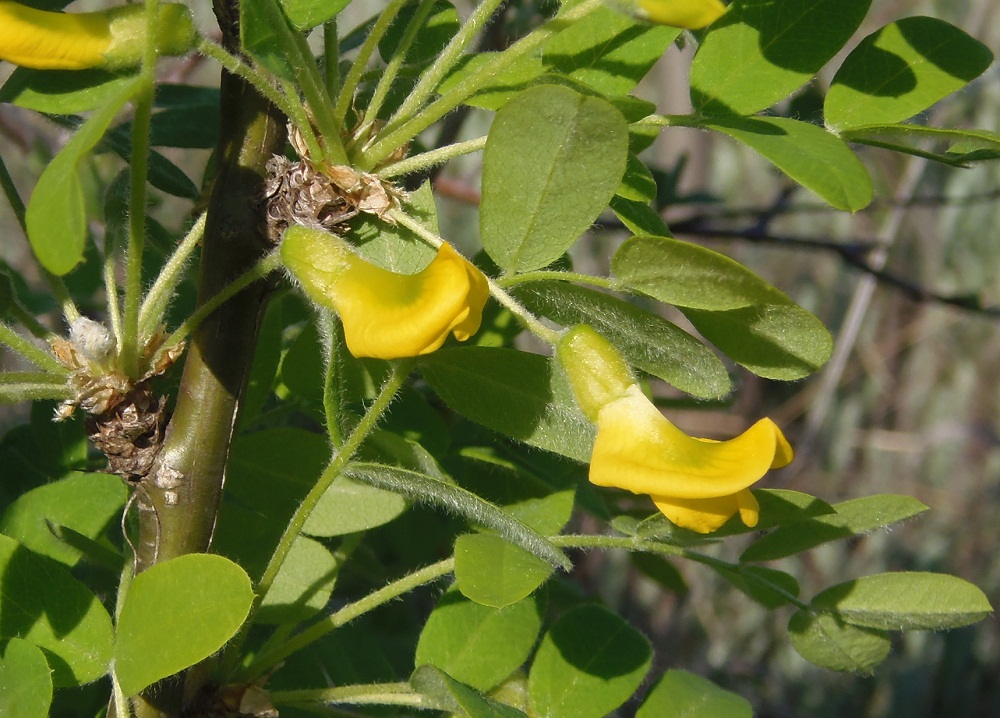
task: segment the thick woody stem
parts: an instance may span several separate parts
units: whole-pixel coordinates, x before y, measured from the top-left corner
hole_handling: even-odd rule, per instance
[[[213,534],[237,413],[253,357],[269,284],[262,280],[255,282],[207,317],[194,335],[185,363],[174,412],[155,466],[139,491],[140,529],[137,550],[137,571],[186,553],[207,551]],[[240,78],[223,71],[221,86],[221,129],[217,173],[210,199],[200,268],[199,305],[209,300],[223,287],[260,261],[269,248],[263,223],[262,204],[265,163],[285,146],[285,118]],[[193,687],[175,679],[165,681],[133,702],[136,718],[179,718],[185,692],[190,696]],[[232,51],[238,50],[237,2],[220,0],[216,6],[225,45]]]

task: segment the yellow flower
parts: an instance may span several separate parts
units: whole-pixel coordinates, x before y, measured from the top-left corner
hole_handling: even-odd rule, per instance
[[[134,5],[98,12],[72,14],[39,10],[11,2],[0,0],[0,59],[29,68],[78,70],[94,67],[115,70],[137,65],[141,59],[146,24],[143,5]],[[171,3],[159,6],[156,41],[160,54],[184,54],[191,48],[195,35],[190,13],[183,4]]]
[[[624,0],[630,7],[634,14],[659,24],[688,29],[700,29],[709,25],[726,12],[726,6],[719,0]]]
[[[752,527],[758,523],[759,507],[749,488],[770,469],[785,466],[792,460],[793,452],[779,428],[769,419],[763,419],[737,438],[721,442],[690,437],[667,420],[643,394],[627,364],[614,347],[587,325],[578,325],[562,336],[556,354],[566,371],[577,400],[586,417],[597,423],[598,430],[592,453],[589,478],[595,485],[622,488],[637,494],[649,494],[660,511],[675,524],[704,534],[716,530],[737,512],[745,524]]]
[[[285,232],[281,248],[282,261],[315,302],[337,312],[341,318],[348,348],[354,356],[390,359],[428,354],[439,348],[450,335],[463,342],[478,330],[489,291],[484,275],[447,244],[442,245],[433,261],[416,275],[397,274],[368,263],[356,255],[339,239],[321,231],[295,226]]]
[[[737,438],[720,442],[690,437],[668,421],[634,384],[623,397],[611,402],[601,410],[598,419],[598,432],[593,451],[589,478],[593,484],[622,488],[637,494],[649,494],[658,509],[675,524],[702,533],[715,531],[737,512],[747,526],[756,526],[760,507],[748,489],[770,469],[786,466],[793,458],[792,449],[778,427],[769,419],[762,419]]]

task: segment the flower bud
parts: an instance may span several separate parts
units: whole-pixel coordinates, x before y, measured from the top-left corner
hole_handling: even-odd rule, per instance
[[[91,68],[117,70],[138,65],[142,57],[146,31],[145,8],[141,5],[132,5],[99,12],[83,13],[50,12],[0,0],[0,58],[21,66],[38,69],[60,69],[77,70]],[[170,3],[159,6],[155,41],[160,55],[182,55],[192,48],[196,31],[189,11],[183,4]]]
[[[607,340],[588,325],[577,325],[563,335],[556,348],[556,355],[566,372],[578,404],[586,417],[596,423],[601,408],[623,396],[631,385],[637,382],[631,369],[618,352]]]
[[[655,23],[688,29],[701,29],[711,24],[725,13],[727,7],[719,0],[614,0],[616,5],[628,13]]]

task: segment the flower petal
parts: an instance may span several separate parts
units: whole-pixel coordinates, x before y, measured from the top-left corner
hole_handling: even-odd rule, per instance
[[[110,20],[107,16],[97,13],[71,14],[38,10],[12,2],[0,2],[0,58],[21,66],[39,69],[62,69],[79,70],[100,65],[111,43]]]
[[[638,0],[638,4],[648,19],[654,22],[680,28],[693,29],[700,29],[707,26],[719,18],[726,10],[726,6],[719,0]]]
[[[758,480],[774,465],[784,465],[790,458],[791,450],[777,426],[770,419],[762,419],[741,435],[728,441],[718,442],[700,440],[687,435],[668,421],[642,393],[638,386],[632,386],[626,396],[610,403],[599,414],[597,435],[591,461],[590,481],[598,485],[619,487],[639,494],[685,499],[699,499],[731,496],[749,487]]]
[[[368,263],[354,256],[349,258],[350,265],[331,287],[333,301],[342,320],[349,350],[355,356],[387,359],[421,355],[432,352],[441,346],[453,330],[467,338],[478,329],[487,292],[471,278],[476,270],[448,244],[440,248],[436,257],[425,269],[414,275],[397,274]]]
[[[757,524],[759,517],[759,505],[749,490],[746,489],[736,494],[722,497],[703,499],[682,499],[652,495],[653,502],[661,512],[676,525],[701,533],[709,533],[717,530],[738,512],[746,525],[751,527]]]

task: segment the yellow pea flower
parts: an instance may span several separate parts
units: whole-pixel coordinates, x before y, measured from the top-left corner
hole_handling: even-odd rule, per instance
[[[655,23],[688,29],[700,29],[706,27],[719,18],[726,10],[726,5],[719,0],[612,0],[624,11]]]
[[[611,344],[585,324],[571,329],[560,341],[556,352],[569,377],[572,388],[585,415],[597,424],[597,435],[592,452],[589,479],[598,486],[622,488],[637,494],[649,494],[657,508],[675,524],[705,534],[716,530],[738,512],[746,526],[756,526],[760,509],[749,488],[771,468],[779,468],[791,462],[794,452],[778,427],[769,419],[762,419],[740,436],[721,442],[690,437],[667,420],[642,392],[626,363]]]
[[[0,0],[0,59],[28,68],[77,70],[91,68],[115,70],[138,65],[141,59],[146,27],[143,5],[132,5],[99,12],[73,14],[40,10],[4,0]],[[192,46],[196,34],[189,10],[183,4],[169,3],[160,6],[155,40],[160,53],[167,55],[185,54]]]
[[[296,226],[285,231],[280,252],[283,262],[315,302],[337,312],[341,318],[348,348],[354,356],[390,359],[423,355],[437,350],[451,334],[462,342],[478,331],[489,292],[485,276],[448,244],[441,245],[434,260],[419,273],[408,275],[395,273],[368,263],[356,255],[339,239],[322,231]]]
[[[637,385],[632,385],[624,397],[611,402],[601,410],[597,421],[598,431],[593,451],[589,479],[596,485],[622,488],[637,494],[648,494],[661,512],[675,524],[704,534],[716,530],[738,511],[746,526],[756,526],[760,507],[748,489],[770,469],[783,467],[792,461],[793,451],[779,428],[769,418],[762,419],[737,438],[720,442],[690,437],[667,420],[643,394]]]

